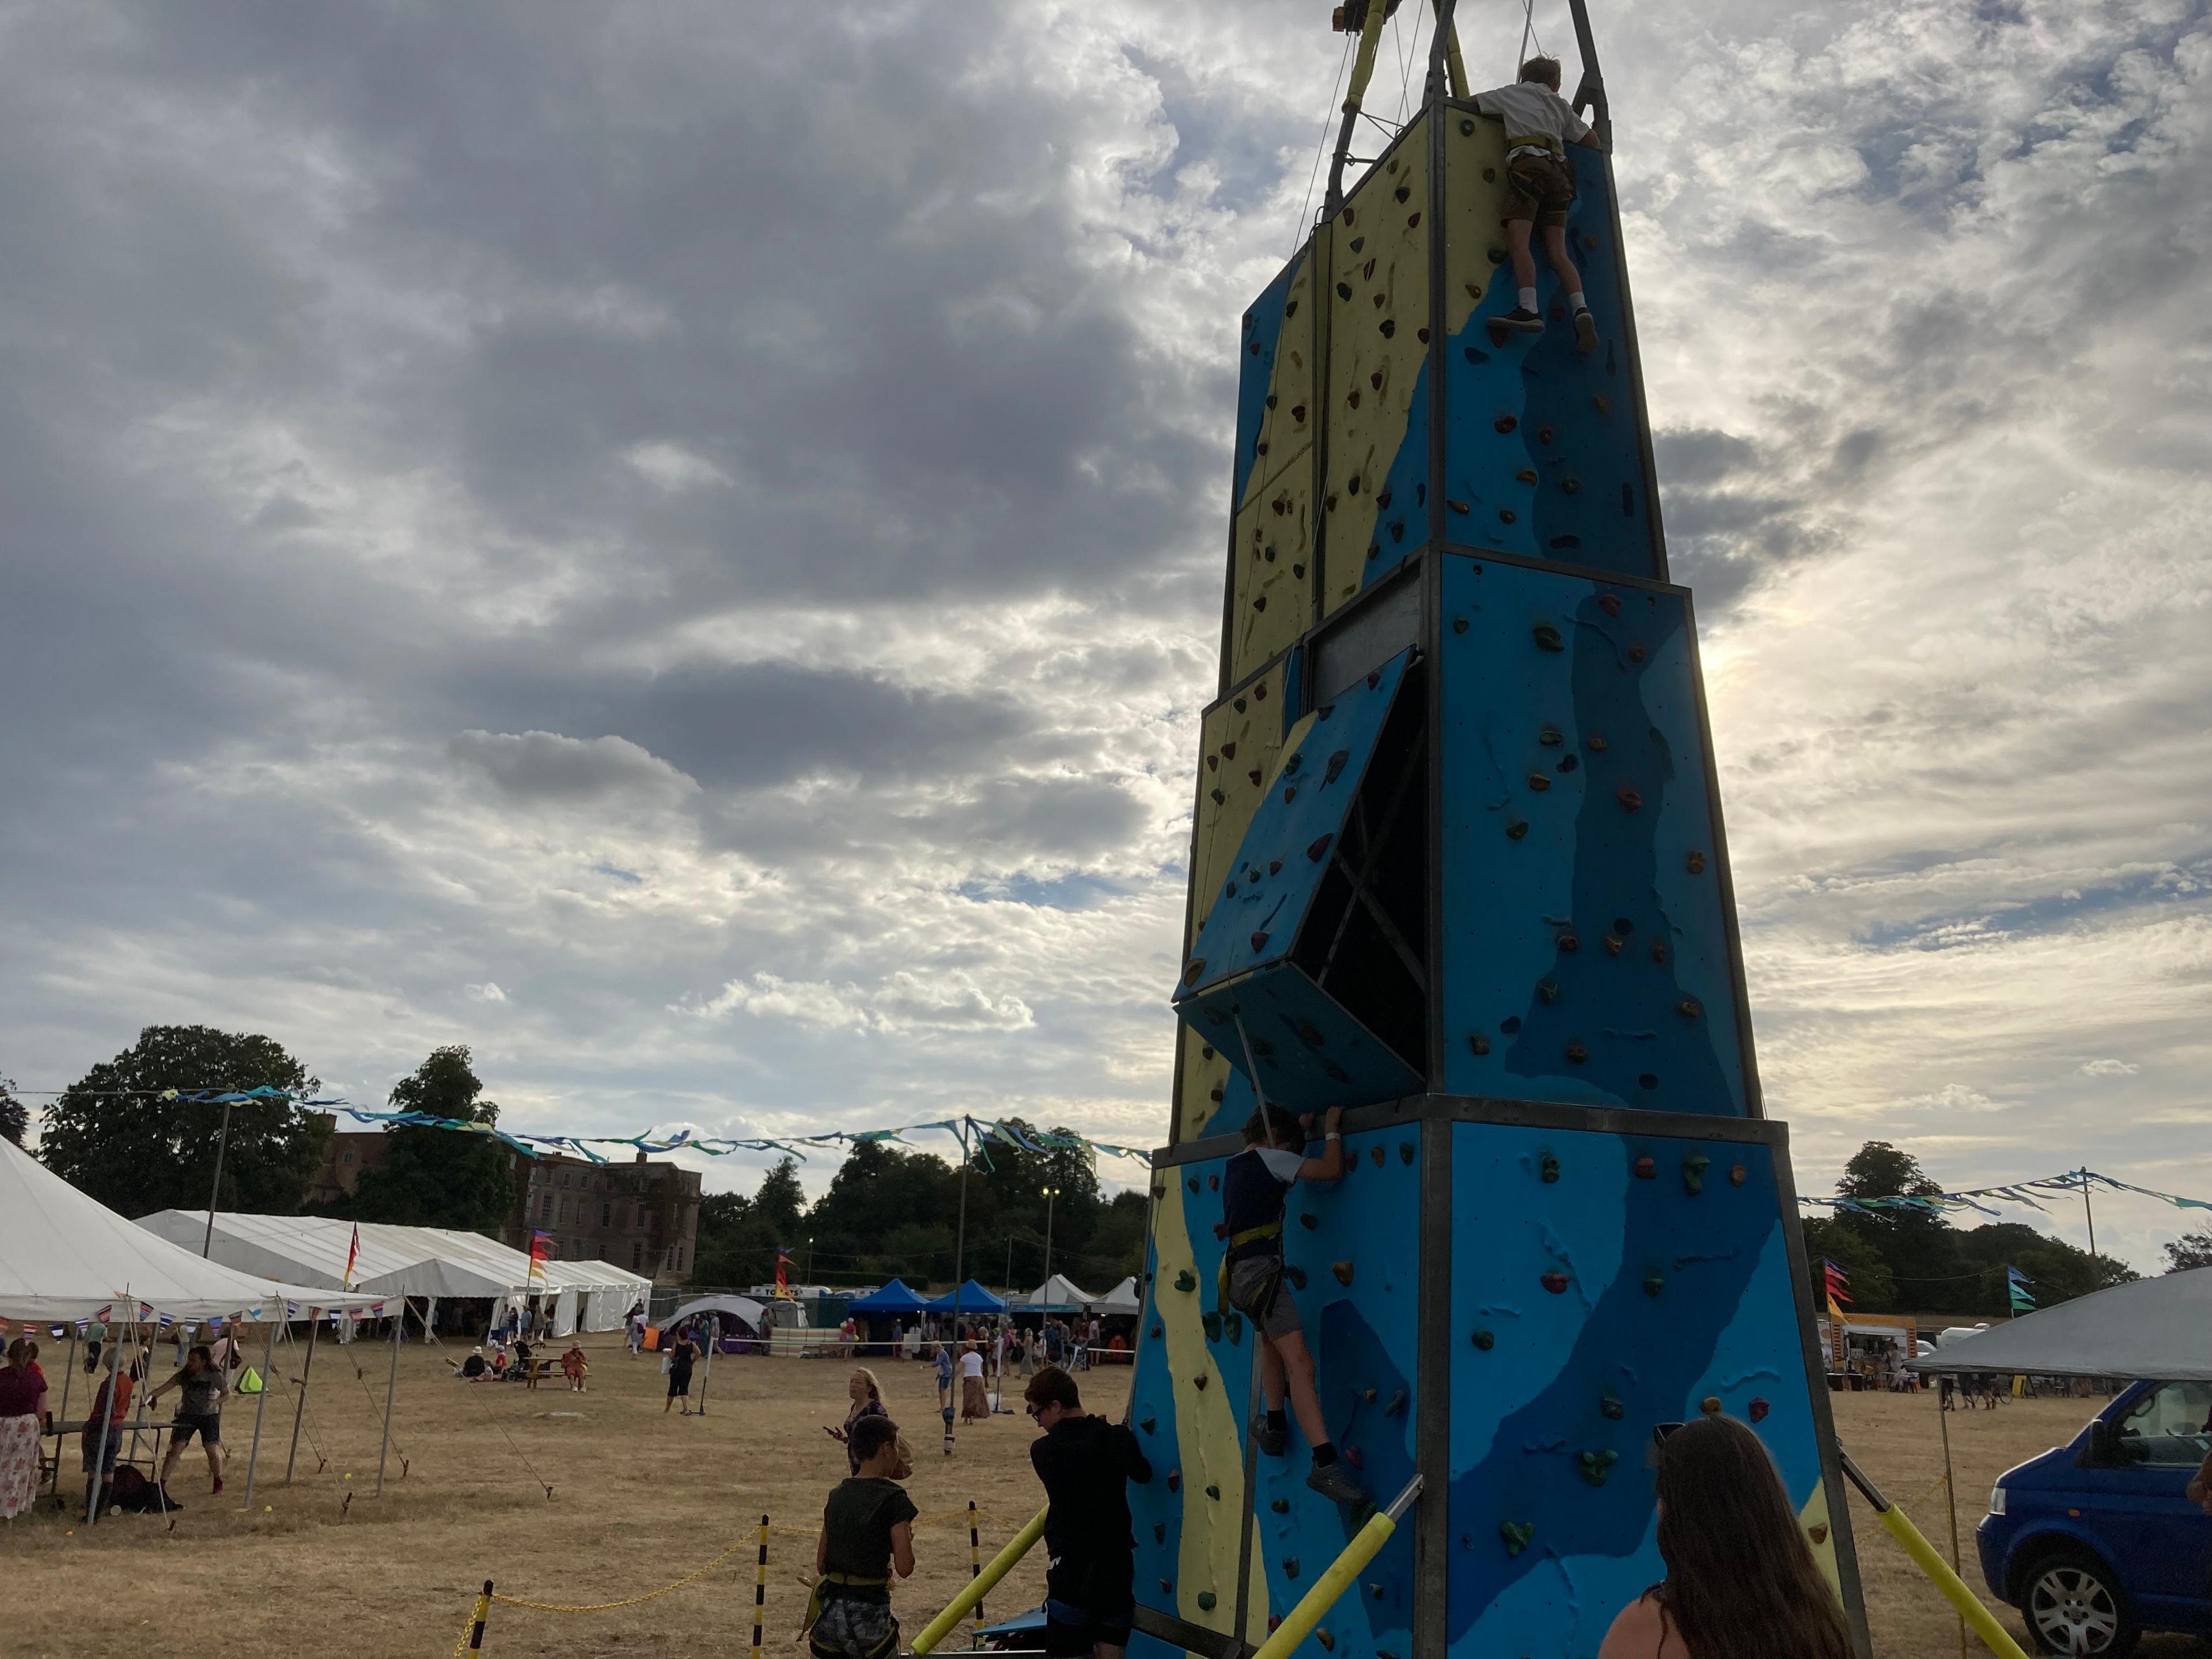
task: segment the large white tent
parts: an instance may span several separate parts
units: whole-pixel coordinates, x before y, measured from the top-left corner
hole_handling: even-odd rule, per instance
[[[1091,1294],[1075,1285],[1062,1274],[1054,1273],[1034,1291],[1012,1299],[1009,1305],[1012,1311],[1046,1311],[1060,1313],[1079,1312],[1092,1300]]]
[[[1141,1297],[1134,1276],[1130,1276],[1103,1295],[1091,1300],[1088,1305],[1090,1312],[1103,1316],[1136,1316],[1141,1313]]]
[[[0,1140],[0,1318],[65,1321],[94,1318],[110,1308],[120,1318],[142,1305],[177,1320],[194,1321],[242,1316],[254,1321],[283,1317],[289,1301],[303,1315],[310,1308],[368,1308],[381,1298],[374,1292],[348,1294],[289,1275],[241,1270],[145,1231],[70,1185],[19,1147]]]
[[[356,1224],[361,1244],[352,1278],[355,1288],[427,1298],[491,1299],[505,1307],[531,1295],[547,1297],[553,1334],[617,1329],[630,1306],[643,1299],[652,1285],[647,1277],[599,1261],[544,1261],[535,1281],[527,1254],[479,1235],[448,1229],[348,1221],[331,1218],[216,1212],[210,1249],[214,1259],[235,1267],[333,1288],[342,1285]],[[151,1233],[194,1249],[209,1235],[207,1211],[169,1210],[139,1218],[138,1224]]]
[[[2185,1270],[2112,1286],[2004,1322],[1944,1345],[1936,1354],[1908,1362],[1914,1371],[2102,1376],[2176,1381],[2212,1381],[2212,1267]]]

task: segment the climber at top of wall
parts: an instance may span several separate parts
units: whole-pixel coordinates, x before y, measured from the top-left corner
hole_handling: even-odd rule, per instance
[[[1580,275],[1566,249],[1566,216],[1576,197],[1575,179],[1564,155],[1566,143],[1601,149],[1600,139],[1559,94],[1560,64],[1554,58],[1535,57],[1522,64],[1516,83],[1480,93],[1474,99],[1478,109],[1504,122],[1508,148],[1508,205],[1503,216],[1518,295],[1518,305],[1498,320],[1508,328],[1538,333],[1545,327],[1536,294],[1536,273],[1530,249],[1531,226],[1541,226],[1547,258],[1566,294],[1580,352],[1593,351],[1599,336],[1585,301]]]

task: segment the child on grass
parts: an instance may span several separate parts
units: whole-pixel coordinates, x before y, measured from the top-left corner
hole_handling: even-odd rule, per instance
[[[898,1651],[900,1628],[890,1604],[890,1577],[909,1577],[915,1570],[912,1524],[919,1511],[899,1481],[912,1475],[912,1460],[895,1423],[885,1415],[860,1417],[851,1429],[848,1445],[857,1462],[857,1473],[835,1487],[827,1500],[817,1553],[817,1580],[808,1609],[805,1630],[813,1659],[889,1659]]]

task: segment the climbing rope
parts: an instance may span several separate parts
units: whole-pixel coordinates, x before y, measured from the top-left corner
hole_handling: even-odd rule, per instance
[[[1337,101],[1336,89],[1342,84],[1355,37],[1348,35],[1332,88],[1330,100],[1331,115],[1325,117],[1307,189],[1291,242],[1291,252],[1304,240],[1308,229],[1310,201],[1322,158],[1327,153],[1329,127]]]

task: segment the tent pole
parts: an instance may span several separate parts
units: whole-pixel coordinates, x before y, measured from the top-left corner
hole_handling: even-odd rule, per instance
[[[296,1398],[295,1425],[292,1431],[284,1481],[288,1486],[292,1480],[313,1360],[317,1343],[323,1310],[309,1309],[310,1336],[304,1358]]]
[[[1938,1415],[1941,1429],[1945,1465],[1945,1486],[1949,1519],[1952,1564],[1954,1573],[1958,1571],[1960,1555],[1955,1489],[1950,1443],[1948,1428],[1948,1414],[1941,1410],[1940,1391],[1938,1400]],[[1966,1659],[1967,1647],[1965,1616],[1962,1613],[1958,1614],[1958,1638],[1960,1659]]]
[[[219,1205],[220,1186],[232,1109],[231,1103],[226,1102],[219,1134],[217,1152],[203,1247],[203,1258],[207,1259],[210,1257],[213,1222]]]
[[[390,1444],[393,1401],[399,1352],[399,1329],[404,1316],[406,1299],[403,1292],[401,1298],[400,1317],[393,1321],[392,1350],[375,1496],[380,1498],[383,1492],[386,1464]]]
[[[261,1389],[257,1399],[254,1430],[250,1449],[243,1506],[250,1512],[255,1486],[258,1452],[273,1368],[276,1330],[279,1321],[271,1322],[265,1345],[264,1363],[261,1377]]]
[[[70,1336],[68,1361],[64,1376],[64,1385],[60,1408],[54,1419],[57,1424],[66,1423],[69,1401],[76,1367],[77,1337],[76,1325],[73,1321],[69,1323]],[[64,1437],[58,1431],[56,1435],[54,1477],[50,1489],[58,1500],[58,1481],[61,1462],[61,1443]]]
[[[116,1363],[119,1357],[112,1325],[109,1324],[109,1338],[104,1345],[100,1360],[107,1365],[109,1373],[109,1397],[103,1408],[96,1385],[92,1405],[99,1408],[100,1427],[94,1466],[88,1482],[90,1493],[86,1523],[88,1528],[96,1526],[106,1482],[103,1480],[106,1464],[106,1454],[110,1441],[110,1425],[114,1417],[114,1391],[118,1373]],[[131,1297],[130,1289],[126,1284],[125,1298]]]
[[[2091,1202],[2089,1173],[2084,1168],[2077,1171],[2081,1179],[2081,1189],[2087,1226],[2088,1244],[2093,1274],[2100,1281],[2102,1277],[2095,1264],[2096,1249],[2093,1207]],[[2100,1288],[2100,1285],[2093,1285],[2093,1288]]]

